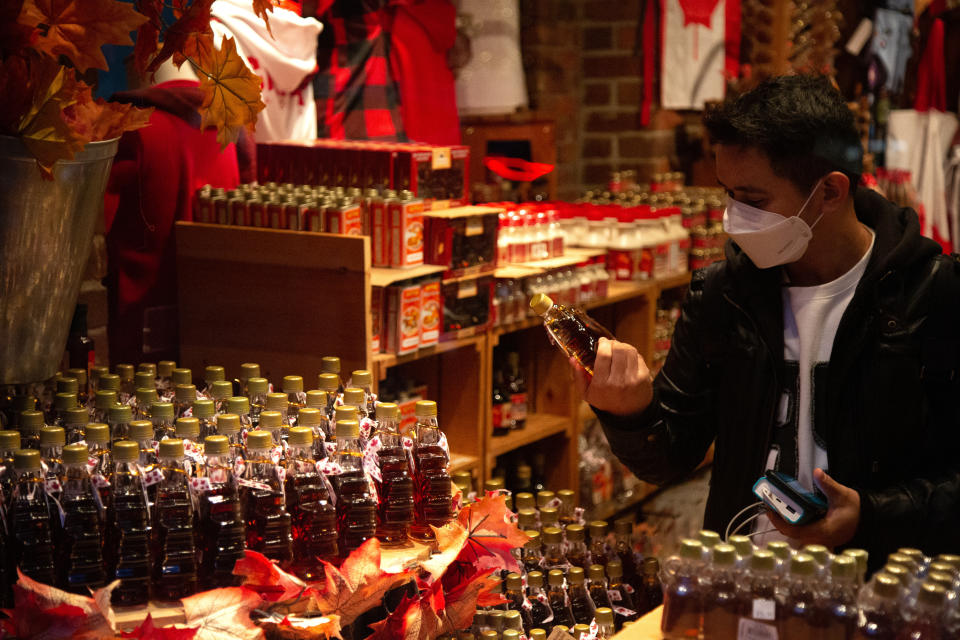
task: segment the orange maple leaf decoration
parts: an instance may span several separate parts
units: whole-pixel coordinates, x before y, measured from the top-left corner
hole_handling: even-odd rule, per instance
[[[315,587],[319,590],[314,597],[320,612],[325,615],[334,614],[340,616],[341,625],[348,625],[361,614],[381,603],[385,594],[392,589],[408,582],[414,578],[414,574],[408,569],[394,574],[381,570],[381,555],[379,539],[372,538],[349,554],[339,569],[330,563],[322,561],[325,571],[324,583]]]
[[[5,630],[10,637],[29,638],[74,638],[82,640],[90,640],[114,636],[114,614],[110,604],[111,593],[120,581],[115,581],[109,585],[94,592],[93,597],[69,593],[30,579],[18,570],[18,581],[13,585],[15,609],[3,610],[9,618],[0,622],[0,637]]]
[[[243,587],[229,587],[210,590],[182,599],[183,607],[187,625],[196,629],[199,637],[205,640],[261,640],[264,636],[263,630],[250,619],[250,612],[262,604],[262,598],[257,592]]]
[[[76,68],[83,72],[92,67],[107,70],[107,63],[100,48],[105,44],[133,45],[129,34],[146,21],[148,17],[136,11],[133,5],[113,0],[25,0],[17,22],[31,28],[41,27],[41,34],[33,46],[56,60],[61,54],[70,59]]]
[[[252,8],[255,14],[263,19],[265,25],[271,37],[273,36],[267,13],[269,12],[273,13],[273,0],[253,0]]]
[[[234,575],[242,576],[244,580],[243,585],[260,593],[265,599],[276,602],[295,598],[307,590],[307,585],[297,577],[284,571],[264,555],[258,552],[246,550],[244,557],[236,561],[233,571]]]
[[[236,44],[232,38],[224,37],[219,50],[201,52],[199,64],[200,88],[204,95],[204,101],[201,107],[202,127],[213,126],[217,128],[217,139],[222,148],[236,140],[241,126],[254,126],[258,114],[265,106],[260,97],[261,80],[246,65],[236,50]]]
[[[502,495],[485,497],[463,508],[458,517],[458,521],[468,532],[468,537],[464,548],[458,557],[457,562],[469,564],[481,568],[497,567],[515,571],[520,569],[512,551],[525,545],[529,539],[510,519],[511,512],[506,508],[506,497]],[[488,564],[483,561],[489,559]]]

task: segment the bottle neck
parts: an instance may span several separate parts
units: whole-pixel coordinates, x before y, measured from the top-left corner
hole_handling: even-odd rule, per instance
[[[205,474],[213,484],[233,484],[233,466],[232,461],[228,454],[209,454],[205,456],[204,463]]]
[[[132,461],[114,461],[112,484],[116,490],[136,488],[140,488],[140,472],[136,462]]]
[[[85,463],[68,463],[64,465],[64,493],[66,497],[84,496],[90,492],[91,485],[90,476]]]
[[[384,446],[394,447],[400,445],[400,439],[399,426],[397,420],[393,418],[383,418],[378,422],[376,432]]]
[[[287,461],[288,471],[303,472],[311,469],[315,471],[315,462],[312,445],[291,445],[288,450],[286,459]]]
[[[417,444],[424,445],[438,444],[440,441],[440,431],[436,417],[430,417],[426,418],[419,418],[416,427]]]
[[[17,482],[19,493],[21,497],[30,496],[38,485],[42,485],[43,479],[43,474],[42,470],[30,470],[26,471],[16,471],[17,475]]]

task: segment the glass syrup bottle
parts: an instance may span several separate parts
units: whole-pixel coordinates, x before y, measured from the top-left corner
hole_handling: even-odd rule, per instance
[[[522,578],[518,573],[510,573],[505,580],[505,596],[508,601],[508,609],[519,614],[523,627],[522,631],[528,632],[533,627],[531,613],[524,605],[526,599],[523,591]]]
[[[564,575],[562,571],[558,569],[551,569],[548,574],[548,589],[547,594],[550,608],[553,612],[554,616],[553,624],[571,627],[576,623],[570,608],[566,590],[564,588]]]
[[[564,567],[567,563],[562,549],[563,537],[563,531],[556,527],[547,527],[541,530],[541,537],[543,549],[543,559],[541,564],[544,568],[551,569]]]
[[[911,607],[905,623],[898,634],[898,640],[948,640],[948,636],[944,634],[944,606],[947,601],[947,590],[941,585],[928,581],[923,581],[918,590],[915,603]]]
[[[271,432],[263,429],[248,432],[246,446],[247,453],[243,477],[240,481],[240,496],[246,528],[247,548],[258,551],[285,568],[293,559],[291,518],[285,506],[284,487],[280,480],[277,466],[270,457],[274,442]]]
[[[250,400],[245,396],[233,396],[226,401],[226,413],[237,415],[240,421],[240,429],[244,433],[252,428],[252,423],[250,415]]]
[[[780,579],[777,572],[778,566],[778,560],[772,551],[768,549],[757,549],[751,557],[749,570],[744,581],[744,619],[748,620],[762,632],[768,635],[777,635],[777,621],[782,615],[778,585]]]
[[[236,561],[244,557],[245,541],[245,528],[241,513],[230,443],[226,435],[216,435],[205,438],[204,477],[206,481],[198,496],[199,543],[200,555],[198,574],[199,587],[204,590],[238,585],[242,578],[231,573]]]
[[[89,422],[89,410],[85,407],[76,407],[64,412],[63,418],[64,422],[63,426],[66,432],[66,440],[69,445],[83,440],[86,426]]]
[[[334,459],[341,472],[335,477],[337,497],[336,507],[337,511],[340,555],[344,557],[376,534],[376,521],[377,503],[372,493],[362,466],[362,452],[358,443],[359,433],[359,423],[355,420],[339,420],[336,425],[337,449]]]
[[[129,439],[137,443],[140,449],[139,463],[145,477],[158,466],[158,459],[156,445],[153,439],[153,424],[146,420],[134,420],[129,425],[128,431]],[[148,502],[151,506],[155,503],[158,485],[154,483],[147,486]]]
[[[704,593],[703,634],[705,640],[720,640],[737,637],[739,620],[744,611],[744,602],[738,585],[737,556],[735,548],[731,545],[721,543],[714,546],[712,562],[701,582]]]
[[[46,488],[49,495],[58,500],[62,489],[62,480],[64,473],[62,454],[63,448],[66,444],[64,428],[56,426],[43,426],[40,431],[40,439],[39,448],[45,471]]]
[[[176,419],[175,430],[175,438],[183,441],[186,450],[192,445],[197,445],[201,443],[200,432],[200,422],[198,418],[192,417],[185,417]]]
[[[336,376],[338,383],[337,389],[335,390],[337,394],[342,394],[344,390],[344,386],[340,377],[341,369],[341,362],[339,357],[327,356],[322,358],[321,363],[321,374],[331,374]],[[319,387],[326,390],[326,388],[322,385]]]
[[[598,627],[596,636],[597,640],[608,640],[614,637],[616,632],[614,618],[614,613],[610,607],[598,607],[595,612],[597,625]]]
[[[40,440],[40,431],[44,424],[44,418],[41,412],[28,410],[20,413],[19,429],[22,449],[38,449]]]
[[[135,368],[132,364],[116,364],[115,371],[120,380],[120,387],[118,395],[118,401],[122,404],[128,404],[128,402],[135,392],[134,382]]]
[[[900,601],[901,587],[899,580],[890,574],[879,572],[871,580],[872,585],[865,597],[861,597],[857,629],[854,636],[855,640],[896,640],[898,632],[903,623],[903,617],[901,611],[902,606]]]
[[[179,419],[183,417],[188,417],[188,411],[192,408],[193,404],[198,399],[196,387],[191,384],[179,384],[175,386],[174,407],[175,418]]]
[[[325,444],[325,432],[322,425],[323,417],[321,410],[315,407],[307,406],[300,409],[298,417],[298,426],[306,427],[310,429],[313,435],[313,456],[315,460],[321,460],[326,457]],[[310,402],[310,394],[318,393],[314,391],[307,392],[308,402]],[[325,403],[325,393],[324,398]]]
[[[589,567],[588,574],[588,592],[593,602],[598,609],[604,607],[610,608],[613,607],[608,591],[604,566],[595,564]]]
[[[787,638],[813,637],[817,635],[822,624],[817,618],[817,584],[820,579],[818,573],[818,566],[812,555],[805,553],[798,553],[792,557],[786,588],[781,583],[781,588],[785,593],[783,612],[780,622],[780,636]]]
[[[587,560],[587,549],[585,543],[585,534],[584,527],[579,524],[570,524],[566,529],[566,558],[570,565],[579,567],[583,569],[589,566]]]
[[[614,339],[612,334],[580,309],[567,307],[554,303],[546,294],[535,294],[530,302],[531,308],[539,315],[543,317],[544,325],[549,335],[566,356],[574,358],[591,376],[600,338]]]
[[[115,405],[108,410],[108,423],[110,427],[111,437],[111,442],[127,439],[128,424],[133,420],[132,408],[128,405]]]
[[[266,409],[260,413],[260,420],[259,429],[270,433],[275,444],[281,445],[281,462],[283,456],[282,445],[286,430],[286,424],[282,413],[276,410]],[[268,406],[271,400],[268,399]],[[286,402],[284,395],[284,403]]]
[[[639,616],[636,603],[633,596],[630,592],[629,587],[622,579],[622,565],[618,559],[613,559],[606,566],[606,574],[608,578],[608,595],[614,608],[615,624],[621,628],[628,622],[636,620]]]
[[[351,385],[353,387],[362,389],[364,393],[364,411],[368,417],[373,418],[376,414],[376,395],[372,392],[373,378],[372,373],[367,370],[356,370],[352,372]]]
[[[699,540],[685,539],[681,541],[680,555],[671,557],[665,562],[664,569],[666,577],[664,581],[665,590],[661,630],[667,640],[687,638],[699,635],[703,608],[702,595],[698,579],[703,567],[703,545]]]
[[[174,405],[169,402],[158,402],[151,405],[151,420],[154,426],[154,439],[158,441],[166,438],[175,436],[175,414]]]
[[[535,509],[527,508],[522,508],[517,510],[517,525],[520,529],[528,532],[532,530],[537,530],[539,534],[537,523],[537,512]]]
[[[63,492],[61,502],[64,514],[61,536],[57,544],[57,586],[64,590],[84,595],[106,584],[102,552],[103,521],[102,514],[94,497],[94,492],[87,466],[89,456],[87,447],[76,443],[65,446],[63,450],[64,473]]]
[[[420,401],[415,404],[417,420],[413,453],[415,468],[416,515],[414,523],[411,528],[411,537],[421,541],[432,541],[435,537],[429,525],[440,527],[447,523],[452,517],[452,490],[450,478],[447,469],[448,459],[445,451],[440,445],[440,431],[437,421],[437,407],[435,401]]]
[[[78,384],[77,399],[79,406],[86,406],[90,398],[90,392],[88,372],[86,368],[71,368],[67,370],[67,375],[76,379]]]
[[[151,416],[151,408],[154,403],[159,401],[155,388],[137,388],[135,396],[135,404],[133,405],[134,415],[134,419],[139,420],[150,420]]]
[[[853,637],[856,629],[858,615],[857,598],[857,563],[853,556],[842,555],[834,558],[830,566],[831,579],[828,586],[820,591],[820,601],[818,608],[825,612],[824,626],[821,636],[822,640],[848,640]]]
[[[155,374],[145,370],[138,371],[134,375],[134,393],[130,403],[136,408],[139,404],[139,398],[137,392],[141,390],[152,391],[156,394],[156,378]],[[153,400],[151,399],[147,405],[149,407]]]
[[[223,436],[227,438],[229,449],[226,456],[232,465],[238,457],[242,457],[243,447],[241,431],[241,420],[238,415],[231,413],[225,413],[218,417],[217,426],[217,435]],[[206,444],[206,437],[204,441]]]
[[[163,401],[168,402],[172,399],[173,389],[172,375],[177,363],[173,361],[160,361],[157,368],[158,378],[156,383],[159,396]]]
[[[108,423],[108,416],[110,408],[118,404],[116,391],[112,390],[100,389],[95,393],[94,410],[90,417],[90,421],[96,423]],[[100,381],[103,382],[107,376],[103,376]]]
[[[582,567],[574,566],[569,569],[566,576],[567,582],[567,588],[570,605],[575,621],[579,624],[585,624],[589,625],[594,616],[595,605],[591,599],[585,585],[585,574]]]
[[[111,456],[114,466],[109,506],[107,510],[107,522],[104,547],[106,564],[110,580],[120,579],[120,585],[113,591],[111,603],[116,606],[144,605],[149,601],[152,555],[149,542],[150,526],[146,497],[142,484],[138,466],[139,446],[134,441],[122,440],[115,443],[111,449]]]
[[[260,377],[254,377],[247,380],[249,405],[249,415],[252,428],[257,428],[259,424],[259,417],[266,405],[266,397],[268,392],[269,386],[267,379]]]
[[[529,573],[533,571],[539,571],[541,567],[541,562],[543,557],[541,551],[541,535],[539,531],[533,530],[525,530],[524,533],[528,538],[528,542],[523,546],[521,554],[521,562],[525,571]]]
[[[289,412],[291,408],[287,393],[274,392],[266,394],[266,403],[264,406],[264,411],[271,411],[278,412],[281,416],[281,424],[279,436],[273,427],[275,441],[278,443],[286,439],[287,431],[292,422],[289,416]],[[261,424],[259,428],[265,428]]]
[[[9,565],[12,569],[9,575],[14,576],[17,567],[27,576],[37,581],[53,585],[55,581],[54,542],[40,452],[34,449],[21,449],[14,452],[14,467],[17,477],[14,493],[7,514],[9,531],[7,553],[11,554]]]
[[[194,535],[194,513],[189,487],[189,479],[185,464],[184,441],[177,439],[167,439],[160,442],[158,455],[163,477],[159,484],[153,516],[153,551],[154,555],[153,594],[155,598],[165,601],[177,600],[195,593],[197,589],[196,541]]]
[[[79,406],[76,392],[59,392],[54,398],[53,415],[45,417],[44,421],[52,426],[63,426],[66,412]],[[71,379],[67,380],[75,383],[75,379]],[[57,383],[64,382],[63,378]],[[50,420],[51,416],[54,419]]]
[[[368,416],[366,409],[366,396],[361,388],[349,387],[344,390],[342,398],[343,403],[343,407],[355,409],[356,418],[361,425],[360,436],[360,447],[365,448],[367,439],[370,437],[370,429],[371,425],[369,421],[374,419],[372,415]],[[337,421],[341,419],[338,414]]]
[[[604,521],[596,520],[589,523],[590,541],[590,551],[591,563],[596,564],[606,565],[611,559],[607,544],[607,537],[609,530],[608,524]]]
[[[622,518],[614,521],[614,544],[611,555],[611,559],[618,558],[623,568],[624,581],[636,594],[640,591],[642,583],[642,576],[634,552],[632,537],[633,533],[633,521],[629,518]]]
[[[240,373],[238,377],[235,381],[238,385],[240,395],[247,396],[248,394],[248,379],[261,377],[261,369],[259,364],[249,362],[240,364]]]
[[[579,524],[576,515],[576,500],[575,491],[568,489],[563,489],[557,492],[557,496],[560,501],[560,506],[558,512],[560,525],[565,528],[572,524]]]
[[[213,401],[209,399],[198,399],[193,404],[193,417],[199,421],[199,433],[198,442],[202,442],[203,438],[209,435],[216,435],[217,431],[216,418],[216,409]]]
[[[555,528],[560,529],[559,516],[559,510],[554,507],[544,507],[539,510],[539,515],[541,530],[542,531],[548,528]]]
[[[378,454],[378,463],[381,479],[377,485],[379,503],[377,515],[377,536],[384,546],[397,546],[407,544],[409,529],[414,517],[414,490],[407,457],[399,430],[400,410],[395,403],[381,403],[376,407],[377,425],[373,436],[379,438],[381,444]]]
[[[531,604],[531,608],[530,612],[532,624],[534,628],[547,628],[552,625],[554,616],[549,603],[549,599],[544,589],[544,577],[543,573],[537,570],[528,572],[527,576],[528,598]]]
[[[286,487],[285,494],[288,511],[291,515],[293,539],[293,562],[290,571],[304,580],[320,580],[324,572],[317,558],[335,563],[338,553],[337,513],[322,477],[317,468],[313,453],[313,432],[310,427],[298,426],[290,429],[288,441],[289,449],[286,460]]]
[[[289,426],[296,426],[300,408],[306,407],[306,397],[304,390],[303,378],[300,376],[290,375],[284,377],[282,383],[283,393],[287,395],[288,404],[287,413],[287,421]]]
[[[111,483],[114,467],[110,451],[109,426],[101,423],[90,423],[85,430],[85,436],[89,457],[95,459],[96,463],[91,471],[91,480],[94,487],[98,492],[98,500],[105,510],[108,506],[111,490]]]

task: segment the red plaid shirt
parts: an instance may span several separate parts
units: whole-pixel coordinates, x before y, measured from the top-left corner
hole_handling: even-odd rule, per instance
[[[382,22],[387,19],[383,12],[389,0],[335,0],[331,3],[322,2],[316,17],[324,23],[324,29],[319,37],[317,58],[319,71],[313,79],[318,115],[318,137],[327,138],[386,141],[406,141],[399,106],[399,93],[389,68],[389,39]]]

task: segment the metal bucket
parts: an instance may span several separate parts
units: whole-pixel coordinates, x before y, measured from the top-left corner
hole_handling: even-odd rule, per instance
[[[0,136],[0,384],[29,383],[44,380],[56,373],[64,352],[68,332],[90,250],[97,219],[103,215],[104,193],[119,139],[90,143],[73,160],[56,162],[53,181],[43,180],[35,160],[17,137]]]

